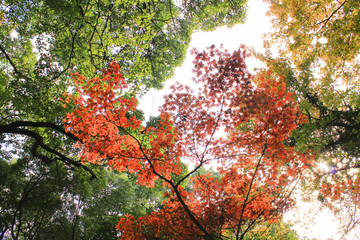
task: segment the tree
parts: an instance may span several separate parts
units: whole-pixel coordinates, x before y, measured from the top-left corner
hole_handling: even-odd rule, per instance
[[[115,226],[120,216],[124,214],[131,214],[137,216],[142,216],[160,207],[162,203],[154,200],[161,200],[163,188],[159,182],[154,189],[149,189],[135,184],[135,178],[125,173],[121,174],[102,168],[93,169],[97,176],[92,182],[80,172],[70,171],[65,164],[58,163],[47,166],[43,166],[38,159],[34,159],[29,156],[28,158],[14,159],[10,164],[5,160],[0,160],[0,193],[1,206],[0,211],[0,239],[7,239],[116,239],[117,233]]]
[[[123,66],[125,72],[129,82],[160,88],[164,80],[171,76],[174,68],[182,62],[193,31],[202,30],[213,30],[217,27],[226,25],[230,27],[237,23],[243,22],[246,10],[244,1],[221,1],[217,0],[184,2],[168,1],[99,1],[95,0],[83,1],[77,1],[69,0],[36,2],[3,0],[2,12],[4,16],[2,34],[1,56],[3,63],[7,63],[7,69],[11,69],[16,76],[31,78],[43,77],[49,80],[54,81],[63,75],[67,76],[75,68],[84,75],[94,76],[96,70],[101,70],[111,61],[116,61]],[[31,57],[32,53],[30,40],[34,39],[38,60]],[[20,61],[27,61],[28,66],[22,66]],[[20,49],[14,47],[19,45],[28,47]]]
[[[38,238],[64,238],[68,239],[72,237],[84,239],[90,238],[89,233],[79,231],[91,223],[93,236],[108,239],[114,231],[108,230],[103,236],[105,226],[114,225],[113,220],[114,216],[104,216],[107,212],[104,202],[99,201],[90,210],[86,208],[89,202],[80,192],[87,191],[100,196],[106,196],[91,190],[94,182],[87,183],[84,179],[82,183],[71,182],[81,177],[75,174],[85,174],[86,178],[97,182],[110,181],[115,177],[106,170],[102,172],[90,164],[82,164],[78,157],[79,150],[73,145],[79,139],[72,134],[65,132],[62,119],[73,109],[72,103],[67,103],[67,108],[63,108],[62,93],[69,91],[71,79],[70,74],[76,70],[89,77],[95,76],[101,69],[106,68],[111,61],[116,61],[121,65],[131,89],[129,96],[139,96],[150,88],[161,88],[164,81],[172,75],[174,68],[182,63],[193,31],[204,30],[212,30],[220,26],[230,26],[244,21],[246,10],[245,1],[192,1],[191,3],[175,1],[79,0],[14,1],[5,0],[0,2],[0,144],[0,159],[7,170],[16,166],[24,168],[16,171],[18,179],[14,177],[13,171],[4,171],[3,178],[19,180],[13,184],[19,187],[10,188],[11,181],[4,182],[4,189],[12,189],[11,192],[1,192],[1,198],[16,199],[11,202],[6,201],[6,207],[1,207],[1,211],[7,212],[13,221],[4,220],[5,225],[13,227],[16,236],[28,236]],[[24,211],[20,219],[16,213],[17,197],[21,196],[27,183],[32,186],[30,195],[40,193],[43,197],[33,201],[27,201]],[[66,212],[59,209],[65,203],[58,196],[64,193],[65,184],[78,187],[70,195],[74,201],[67,205]],[[86,209],[88,215],[69,220],[66,216],[75,212],[79,196],[81,196],[82,209]],[[128,192],[117,192],[125,198],[134,192],[139,193],[139,188],[130,181],[127,187]],[[26,221],[38,228],[37,232],[27,233],[28,229],[17,225],[22,221]],[[63,174],[59,181],[51,181],[46,178],[55,178],[59,165]],[[32,176],[31,181],[18,172],[32,172],[40,174]],[[128,209],[120,208],[116,215],[130,213]],[[65,236],[53,235],[60,227]],[[54,213],[58,214],[53,222],[47,217]],[[141,119],[142,111],[135,111],[136,118]],[[49,204],[48,211],[41,207],[54,200],[54,204]],[[37,214],[44,214],[40,221],[35,221]],[[141,209],[131,198],[128,202]],[[8,234],[9,228],[5,227],[1,233]],[[112,202],[108,207],[115,206]],[[74,227],[76,232],[72,235]]]
[[[359,26],[358,17],[359,2],[350,0],[337,1],[325,0],[306,1],[292,0],[279,1],[277,0],[266,0],[270,8],[269,14],[273,16],[273,24],[276,30],[271,36],[269,43],[282,43],[284,53],[289,53],[288,58],[297,67],[309,61],[314,65],[319,68],[319,80],[315,85],[318,90],[323,90],[322,94],[326,94],[325,89],[332,90],[333,85],[344,84],[348,86],[346,87],[359,89],[356,73],[359,67],[356,58],[359,53],[360,47],[356,30]]]
[[[232,54],[218,49],[213,46],[202,52],[195,51],[194,71],[196,75],[194,82],[201,87],[197,94],[187,86],[179,84],[172,87],[172,92],[165,97],[165,103],[161,108],[157,126],[143,126],[135,114],[137,100],[120,94],[126,93],[126,84],[121,74],[119,65],[112,63],[102,76],[90,80],[79,74],[74,75],[75,84],[73,93],[67,95],[64,101],[74,102],[75,108],[65,119],[67,131],[79,138],[78,145],[81,150],[81,161],[99,164],[107,164],[120,172],[127,171],[137,176],[137,184],[152,187],[159,178],[167,188],[163,207],[145,216],[140,217],[128,215],[121,218],[117,227],[123,239],[222,239],[226,238],[243,239],[259,223],[277,221],[292,204],[291,193],[304,172],[312,163],[312,155],[298,153],[287,143],[292,131],[306,120],[298,109],[292,94],[286,92],[285,83],[269,75],[265,75],[257,86],[252,84],[253,76],[247,71],[245,63],[246,51],[242,48]],[[190,161],[195,166],[180,178],[175,176],[181,174],[181,161]],[[202,167],[217,163],[217,174],[199,172]],[[189,183],[185,188],[180,184],[189,179]]]
[[[182,63],[193,31],[202,30],[211,30],[224,25],[230,26],[244,21],[246,10],[245,1],[223,1],[217,0],[184,2],[172,1],[145,1],[73,0],[56,1],[52,0],[40,1],[18,1],[6,0],[1,2],[0,14],[1,18],[0,41],[0,93],[1,97],[0,124],[0,133],[14,141],[20,136],[32,139],[26,143],[33,145],[33,156],[40,158],[45,162],[54,161],[61,161],[74,167],[81,167],[80,163],[70,157],[76,150],[71,146],[76,139],[63,131],[62,120],[68,111],[61,106],[60,99],[62,93],[68,91],[70,74],[76,70],[91,78],[112,61],[116,61],[121,65],[134,94],[141,94],[151,87],[160,88],[165,80],[171,76],[175,67]],[[19,149],[24,142],[17,141]],[[89,169],[84,169],[93,176]]]
[[[270,7],[269,13],[274,17],[273,21],[276,31],[268,36],[267,46],[281,45],[279,57],[274,57],[269,50],[266,54],[255,54],[267,64],[267,68],[277,75],[283,77],[289,91],[296,93],[301,108],[308,117],[308,122],[297,129],[293,135],[292,144],[298,149],[310,149],[318,153],[317,160],[319,164],[327,164],[326,170],[313,169],[313,174],[305,189],[307,193],[315,190],[319,193],[318,198],[321,202],[334,208],[335,212],[352,208],[358,209],[359,205],[358,198],[359,190],[358,186],[359,176],[359,136],[360,132],[359,83],[358,75],[359,67],[359,47],[357,29],[359,25],[359,1],[336,1],[324,0],[308,1],[286,0],[282,1],[268,0]],[[352,211],[348,211],[349,227],[360,220]]]
[[[359,1],[329,1],[325,0],[309,1],[298,1],[294,0],[278,1],[269,0],[270,6],[270,14],[274,17],[273,22],[276,30],[268,39],[269,46],[281,43],[280,57],[276,58],[272,57],[270,53],[263,55],[256,54],[266,62],[272,71],[285,78],[289,90],[297,93],[302,107],[309,117],[309,124],[303,128],[305,141],[300,140],[300,144],[308,143],[306,147],[323,152],[335,152],[339,149],[352,157],[359,157],[358,136],[360,129],[358,122],[359,108],[359,90],[357,73],[359,64],[356,58],[359,53],[359,47],[355,32],[357,21],[357,12]]]

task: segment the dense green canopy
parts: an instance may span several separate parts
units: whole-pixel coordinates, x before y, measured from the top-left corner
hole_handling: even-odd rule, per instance
[[[97,178],[88,182],[88,178],[79,172],[69,172],[64,165],[60,163],[44,166],[39,160],[29,158],[22,158],[10,163],[4,160],[0,160],[0,200],[1,204],[0,239],[57,239],[61,240],[68,239],[116,239],[117,233],[115,229],[119,216],[128,213],[140,216],[160,207],[158,200],[162,198],[163,188],[159,185],[152,189],[145,188],[135,184],[135,178],[125,174],[118,174],[99,167],[95,171]]]

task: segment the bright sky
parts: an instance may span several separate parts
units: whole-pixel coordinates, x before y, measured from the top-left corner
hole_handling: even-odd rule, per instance
[[[196,48],[201,50],[213,44],[217,46],[221,44],[230,51],[236,50],[242,44],[253,48],[258,51],[263,51],[263,42],[262,35],[268,33],[271,29],[270,18],[266,15],[267,7],[262,0],[249,0],[248,5],[247,20],[244,24],[240,24],[230,29],[225,27],[220,28],[213,32],[200,32],[193,34],[189,49]],[[327,211],[320,211],[316,205],[307,203],[300,203],[297,207],[296,211],[292,211],[286,215],[286,219],[291,219],[300,222],[294,227],[302,237],[314,238],[323,240],[332,239],[339,239],[335,236],[337,231],[337,225],[331,213]],[[160,91],[151,91],[141,99],[139,107],[144,111],[147,119],[152,115],[158,115],[157,109],[163,102],[163,95],[167,93],[170,86],[177,82],[185,83],[191,86],[192,70],[192,58],[189,52],[183,65],[175,70],[175,76],[166,82],[164,89]],[[254,59],[248,59],[247,64],[251,71],[255,68],[265,67],[262,63]],[[304,225],[307,221],[308,225]]]

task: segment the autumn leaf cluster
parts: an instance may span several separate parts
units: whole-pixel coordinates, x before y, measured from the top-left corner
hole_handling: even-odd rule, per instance
[[[272,76],[270,72],[261,78],[255,86],[253,82],[254,78],[247,70],[245,60],[248,54],[243,47],[233,53],[212,46],[203,52],[194,51],[194,83],[200,88],[196,91],[179,83],[170,88],[172,92],[165,96],[165,103],[160,109],[158,126],[146,126],[132,113],[136,110],[137,100],[126,96],[126,84],[119,71],[119,66],[113,62],[107,71],[103,71],[102,77],[88,80],[79,75],[73,75],[77,87],[67,97],[77,106],[65,119],[68,131],[72,132],[80,139],[81,157],[82,161],[100,164],[106,163],[116,170],[129,172],[137,177],[137,183],[152,187],[159,178],[167,188],[162,208],[149,215],[138,217],[127,215],[121,218],[117,227],[123,239],[220,239],[226,236],[239,239],[246,235],[259,222],[271,222],[279,220],[282,215],[293,203],[291,193],[301,175],[312,164],[313,156],[296,152],[288,143],[292,131],[306,120],[299,110],[293,94],[287,92],[283,81]],[[193,164],[194,168],[187,174],[181,174],[181,161]],[[200,174],[199,170],[209,165],[218,167],[215,173]],[[186,180],[190,181],[185,188],[181,185]]]

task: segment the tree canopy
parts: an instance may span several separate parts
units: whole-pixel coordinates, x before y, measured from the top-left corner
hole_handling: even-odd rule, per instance
[[[79,172],[74,171],[70,173],[64,164],[60,163],[44,166],[39,159],[25,157],[9,163],[2,159],[0,163],[1,177],[0,187],[1,193],[0,198],[1,204],[0,239],[57,239],[61,240],[68,239],[117,239],[117,233],[115,227],[121,214],[132,214],[136,216],[141,216],[161,206],[155,199],[161,199],[163,190],[159,183],[156,188],[150,189],[136,185],[133,177],[126,174],[118,174],[103,168],[94,169],[97,177],[94,181],[89,181],[87,176]]]
[[[0,133],[4,136],[11,136],[11,140],[19,139],[12,136],[24,136],[28,144],[32,144],[32,155],[41,159],[45,162],[60,161],[72,166],[82,168],[94,176],[90,169],[71,157],[76,151],[72,146],[77,139],[63,131],[62,120],[68,111],[62,107],[61,98],[63,93],[68,91],[72,72],[76,71],[90,78],[106,67],[112,61],[116,61],[122,66],[122,70],[131,86],[128,94],[140,95],[149,88],[161,88],[164,81],[172,75],[174,68],[182,63],[192,32],[199,30],[211,30],[224,25],[230,26],[244,21],[246,10],[245,1],[190,1],[192,3],[171,1],[104,1],[100,0],[78,1],[1,1],[0,67],[1,71],[0,78],[1,88]],[[13,141],[13,149],[22,149],[23,141]],[[3,149],[2,156],[6,156]]]
[[[4,1],[2,10],[5,18],[2,22],[2,40],[1,51],[4,64],[7,63],[17,75],[36,78],[40,76],[45,77],[49,80],[55,80],[64,75],[68,75],[74,68],[83,75],[93,77],[97,70],[101,70],[112,61],[116,61],[123,66],[123,71],[129,82],[135,82],[142,85],[156,87],[161,87],[162,82],[172,75],[173,69],[181,63],[184,57],[192,32],[199,30],[213,30],[219,26],[231,26],[236,23],[243,22],[246,8],[245,1],[218,1],[220,0],[183,2],[169,1],[99,1],[95,0],[83,1],[48,1]],[[31,40],[35,44],[37,59],[33,57]]]
[[[121,74],[119,65],[113,63],[101,76],[90,80],[79,74],[73,76],[75,84],[73,93],[67,94],[64,102],[74,102],[75,108],[65,119],[67,130],[80,139],[77,146],[81,148],[81,161],[108,165],[121,172],[128,171],[136,175],[138,184],[153,187],[156,180],[161,180],[168,189],[164,194],[165,198],[162,208],[148,215],[140,217],[129,214],[121,218],[117,227],[123,239],[243,239],[260,223],[279,221],[282,215],[293,203],[291,193],[303,174],[313,163],[313,155],[296,152],[287,142],[293,130],[306,120],[297,107],[293,94],[286,92],[285,83],[267,74],[261,78],[261,83],[256,86],[252,82],[253,76],[248,72],[244,61],[247,54],[243,48],[231,54],[226,51],[221,51],[213,46],[202,52],[194,51],[195,56],[194,69],[196,76],[193,81],[201,86],[197,95],[190,87],[179,84],[172,87],[173,92],[165,97],[165,103],[160,109],[158,124],[154,126],[144,126],[134,113],[137,103],[136,99],[114,94],[123,93],[127,85]],[[219,164],[216,175],[210,172],[203,174],[199,173],[199,169],[211,163]],[[185,160],[194,163],[194,168],[181,177],[173,178],[183,172],[180,163]],[[189,186],[184,188],[181,183],[189,179]]]
[[[66,103],[68,108],[63,108],[63,93],[71,92],[71,73],[78,72],[91,79],[109,66],[110,62],[115,61],[122,66],[122,70],[130,87],[127,93],[127,98],[138,97],[151,88],[161,88],[164,82],[173,74],[174,68],[183,62],[192,33],[196,31],[210,31],[220,26],[230,26],[244,22],[246,11],[246,1],[151,1],[147,0],[133,1],[122,0],[110,1],[105,0],[23,1],[3,0],[0,4],[0,114],[1,197],[1,236],[17,239],[45,238],[62,239],[110,239],[116,237],[115,225],[119,215],[124,214],[144,215],[152,204],[163,198],[157,191],[149,190],[135,184],[133,176],[110,172],[106,166],[94,166],[94,164],[83,164],[79,158],[79,149],[73,144],[80,139],[65,130],[63,120],[66,114],[74,109],[73,103]],[[142,120],[142,112],[139,110],[132,113]],[[55,235],[61,227],[63,235]],[[91,228],[91,233],[83,230]],[[95,195],[101,199],[95,201]],[[154,184],[157,189],[163,188]]]
[[[309,116],[308,132],[311,132],[306,138],[308,146],[318,151],[332,151],[339,148],[350,156],[357,157],[359,153],[358,142],[359,127],[358,123],[359,103],[359,83],[357,73],[359,69],[358,57],[359,51],[356,30],[358,7],[358,1],[328,1],[324,0],[310,1],[298,1],[289,0],[285,1],[267,1],[270,5],[270,14],[274,17],[273,21],[276,31],[268,37],[267,43],[269,47],[276,44],[281,44],[280,57],[273,57],[270,51],[266,54],[259,57],[265,61],[272,71],[285,78],[288,88],[297,94],[303,108]]]
[[[360,170],[359,153],[360,140],[359,49],[359,0],[267,0],[275,31],[266,37],[264,54],[251,51],[268,65],[254,76],[248,72],[245,62],[248,52],[244,46],[232,53],[212,46],[203,51],[194,50],[194,85],[197,89],[177,83],[165,97],[165,103],[160,109],[160,114],[145,121],[141,110],[137,109],[138,99],[151,88],[159,89],[183,61],[192,35],[195,31],[211,31],[220,26],[230,26],[245,21],[246,1],[216,0],[171,1],[147,0],[63,0],[27,1],[3,0],[0,5],[0,164],[1,238],[30,239],[170,239],[298,239],[297,235],[280,219],[295,203],[293,191],[301,186],[303,196],[311,198],[314,194],[321,203],[332,208],[344,221],[344,236],[358,224]],[[272,53],[272,46],[280,47],[278,56]]]
[[[295,93],[303,111],[308,117],[308,122],[297,129],[293,135],[292,142],[293,146],[299,149],[311,149],[317,153],[317,160],[320,165],[325,164],[326,170],[321,170],[317,167],[313,167],[313,177],[309,177],[305,190],[312,193],[316,190],[319,200],[335,209],[338,215],[348,220],[345,228],[345,233],[354,227],[359,220],[359,216],[349,209],[358,209],[359,205],[358,199],[359,164],[360,105],[359,84],[358,74],[359,70],[359,45],[357,29],[359,28],[359,1],[346,0],[342,1],[321,0],[309,1],[285,0],[281,1],[273,0],[266,0],[269,5],[269,13],[273,18],[274,32],[268,35],[265,44],[269,50],[264,54],[254,53],[268,65],[264,71],[269,70],[276,75],[284,78],[288,90]],[[280,47],[278,55],[273,54],[271,49],[274,45]],[[348,212],[349,216],[343,217],[341,212]]]

